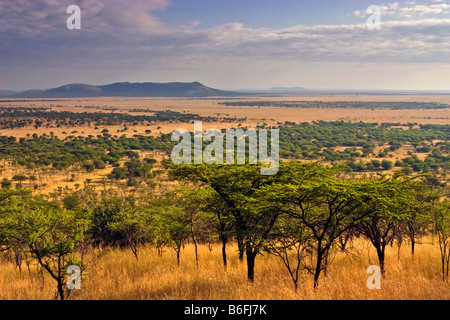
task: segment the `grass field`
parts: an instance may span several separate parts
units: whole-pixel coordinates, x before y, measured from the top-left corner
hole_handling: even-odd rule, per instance
[[[246,264],[240,262],[232,247],[228,248],[229,264],[227,272],[223,268],[220,247],[215,245],[210,252],[207,246],[199,246],[199,268],[196,267],[193,245],[187,245],[181,254],[181,264],[177,267],[175,252],[168,247],[160,258],[154,248],[149,246],[140,250],[139,260],[136,260],[130,250],[113,249],[96,254],[84,275],[80,290],[73,290],[70,299],[107,299],[134,300],[149,299],[153,300],[170,299],[214,299],[218,300],[233,299],[277,300],[344,299],[387,299],[404,300],[429,299],[446,300],[450,299],[450,283],[441,281],[439,247],[428,239],[417,247],[414,260],[406,243],[401,248],[399,257],[397,245],[387,248],[386,267],[386,277],[381,280],[381,289],[367,289],[366,282],[369,276],[365,271],[370,264],[377,264],[376,254],[366,241],[360,240],[356,241],[350,255],[339,251],[333,253],[325,276],[321,278],[318,290],[313,289],[312,276],[305,271],[301,273],[298,291],[295,291],[286,269],[278,258],[270,255],[258,256],[256,260],[255,283],[249,283],[246,279]],[[55,282],[47,276],[37,275],[35,267],[30,266],[31,274],[24,265],[21,272],[3,259],[0,263],[0,299],[50,299],[54,297],[56,289]]]
[[[108,249],[102,252],[93,249],[90,255],[91,263],[83,275],[82,289],[71,291],[70,299],[225,299],[268,300],[285,299],[289,300],[338,299],[450,299],[450,282],[442,282],[439,246],[433,239],[426,239],[417,247],[414,260],[406,243],[398,251],[397,244],[386,249],[386,276],[382,281],[380,290],[369,290],[365,284],[369,276],[366,272],[367,266],[379,264],[375,251],[368,242],[358,239],[350,253],[333,250],[326,274],[321,274],[319,288],[314,291],[312,275],[302,270],[297,292],[280,258],[265,254],[256,258],[255,283],[247,282],[247,264],[238,260],[236,247],[230,246],[228,250],[228,270],[224,270],[221,258],[221,248],[215,245],[210,252],[207,246],[199,247],[199,265],[197,270],[193,245],[188,244],[181,252],[181,265],[177,267],[175,251],[167,247],[162,257],[158,256],[156,249],[150,246],[140,249],[138,261],[130,250]],[[299,122],[323,120],[330,121],[341,120],[350,121],[448,124],[449,118],[448,109],[431,110],[421,109],[414,110],[362,109],[224,107],[218,104],[219,100],[209,99],[94,99],[68,99],[53,101],[6,102],[0,103],[0,107],[29,106],[50,107],[55,110],[78,112],[107,112],[112,105],[119,112],[126,112],[134,108],[144,108],[152,110],[169,110],[194,113],[202,116],[247,117],[247,121],[241,125],[253,127],[263,123],[271,125],[286,121]],[[107,177],[113,168],[110,164],[104,169],[93,172],[86,172],[79,167],[73,166],[64,171],[48,168],[42,169],[29,169],[13,165],[10,161],[2,160],[0,167],[2,177],[11,178],[15,175],[37,176],[37,182],[25,181],[22,186],[32,189],[35,183],[40,186],[35,193],[47,195],[67,187],[67,193],[83,188],[88,178],[93,191],[100,191],[105,187],[118,188],[117,182],[112,183]],[[55,297],[57,283],[45,272],[39,273],[35,262],[28,269],[24,262],[21,272],[9,262],[0,258],[0,299],[51,299]],[[52,132],[61,139],[69,135],[98,135],[106,128],[114,135],[122,135],[122,125],[106,127],[83,127],[37,128],[30,127],[0,130],[0,135],[24,137],[31,133],[42,134]],[[450,96],[363,96],[355,95],[283,97],[284,100],[361,101],[425,101],[450,102]],[[157,135],[181,128],[193,130],[193,124],[189,123],[166,123],[147,125],[137,125],[125,134]],[[404,158],[414,151],[412,144],[407,144],[393,152],[392,161]],[[203,123],[203,129],[236,127],[238,123]],[[147,152],[140,150],[141,158],[148,157],[161,161],[165,156],[161,151]],[[158,187],[169,185],[159,175],[156,181]],[[373,152],[377,154],[386,146],[377,146]],[[422,161],[427,155],[418,153]],[[281,98],[260,97],[265,100]],[[159,164],[153,169],[162,169]],[[399,171],[398,167],[389,172]]]

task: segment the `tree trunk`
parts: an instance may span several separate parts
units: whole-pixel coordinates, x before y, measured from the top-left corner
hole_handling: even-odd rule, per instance
[[[62,279],[60,279],[59,278],[57,287],[58,293],[60,300],[64,300],[64,293]]]
[[[294,281],[294,292],[297,293],[298,291],[298,280],[294,280],[293,283]]]
[[[340,248],[342,252],[344,252],[346,248],[347,243],[349,239],[349,236],[345,235],[341,235],[338,239]]]
[[[198,253],[197,240],[196,242],[194,235],[192,238],[194,246],[195,254],[196,262],[196,266],[198,270],[199,267]]]
[[[176,250],[177,262],[177,266],[180,266],[180,255],[181,247],[178,247]]]
[[[323,271],[324,277],[327,277],[327,273],[328,261],[328,253],[323,260]]]
[[[320,249],[320,252],[318,249],[316,263],[314,274],[314,290],[317,290],[318,287],[320,274],[322,269],[323,253]]]
[[[239,235],[237,238],[238,249],[239,253],[239,261],[242,262],[243,262],[244,252],[244,248],[245,248],[243,240]]]
[[[137,249],[138,244],[136,243],[130,242],[130,247],[137,261],[138,259],[139,261],[138,256],[138,247]]]
[[[247,277],[249,281],[253,283],[254,281],[254,272],[255,260],[257,251],[254,251],[250,248],[249,247],[246,251],[247,263]]]
[[[59,255],[58,258],[58,276],[56,280],[57,280],[57,288],[60,299],[60,300],[64,300],[64,288],[63,290],[64,277],[62,274],[62,262],[61,255]]]
[[[222,252],[223,264],[226,271],[227,269],[227,257],[226,253],[227,237],[225,236],[221,236],[222,244]]]
[[[385,275],[385,270],[384,266],[385,258],[385,244],[377,244],[375,247],[376,249],[379,262],[380,266],[381,275],[384,277]]]

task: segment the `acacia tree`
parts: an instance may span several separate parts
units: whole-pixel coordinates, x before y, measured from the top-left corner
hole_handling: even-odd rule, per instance
[[[296,219],[289,215],[284,215],[279,217],[274,227],[270,238],[264,248],[265,251],[278,257],[283,263],[287,270],[294,285],[295,292],[297,293],[300,271],[304,269],[304,260],[311,251],[312,245],[312,241],[310,230],[298,219]]]
[[[182,208],[186,217],[189,229],[190,239],[194,246],[196,265],[198,269],[199,264],[198,253],[198,241],[202,238],[202,234],[206,229],[207,221],[208,219],[203,211],[208,195],[204,189],[195,189],[187,187],[188,188],[180,188],[172,193],[172,197],[174,202],[173,205],[177,207]]]
[[[225,271],[227,268],[227,245],[230,237],[234,228],[234,221],[232,217],[228,208],[215,191],[211,189],[203,189],[206,194],[205,202],[204,211],[212,213],[216,217],[212,221],[214,228],[218,235],[222,246],[221,250],[222,254],[222,259]]]
[[[411,247],[411,254],[414,258],[415,247],[421,237],[427,233],[430,222],[432,209],[435,203],[439,201],[440,195],[438,191],[435,188],[423,181],[415,181],[411,180],[408,194],[403,196],[410,196],[407,205],[407,218],[400,223],[409,239]]]
[[[113,232],[117,234],[119,239],[119,245],[122,247],[129,247],[137,260],[138,260],[138,250],[139,246],[149,242],[152,240],[152,218],[148,211],[143,208],[126,206],[115,215],[112,221],[108,223],[108,228]]]
[[[97,246],[103,245],[106,246],[112,246],[117,245],[120,239],[120,235],[116,231],[111,228],[117,217],[124,208],[125,204],[123,198],[104,198],[101,202],[96,204],[93,208],[91,213],[92,225],[92,229],[91,231],[93,244]]]
[[[408,217],[407,208],[408,204],[411,199],[410,189],[408,180],[404,180],[398,177],[390,178],[386,178],[386,176],[382,176],[370,191],[370,198],[365,202],[365,206],[370,208],[369,213],[355,227],[355,229],[370,240],[376,251],[379,262],[382,276],[385,276],[385,249],[395,239],[397,228],[400,222],[407,221]]]
[[[284,213],[300,221],[309,230],[314,248],[311,258],[312,264],[304,266],[313,276],[315,290],[318,286],[320,275],[326,268],[327,260],[331,247],[335,245],[338,238],[351,229],[372,211],[372,207],[365,205],[371,197],[368,187],[370,190],[372,181],[359,183],[335,177],[340,169],[324,166],[318,163],[308,164],[293,163],[286,166],[283,171],[283,178],[278,182],[268,187],[264,191],[271,206],[276,206]]]
[[[180,258],[181,248],[190,236],[189,218],[182,208],[174,206],[173,204],[175,200],[172,193],[169,193],[155,201],[152,207],[155,234],[158,240],[163,242],[166,245],[171,246],[176,253],[177,263],[178,267],[180,264]]]
[[[16,267],[21,271],[22,263],[27,254],[27,249],[25,244],[19,239],[11,238],[11,231],[9,228],[10,210],[10,206],[16,202],[18,197],[25,200],[30,194],[29,190],[22,189],[16,190],[0,189],[0,252],[5,252],[12,263]]]
[[[6,223],[9,231],[8,238],[26,245],[28,252],[49,275],[56,281],[57,287],[57,292],[56,297],[63,301],[69,293],[66,286],[66,272],[69,266],[74,265],[78,265],[82,271],[84,267],[82,258],[76,258],[76,251],[88,240],[88,232],[90,225],[90,220],[76,212],[67,210],[61,210],[56,206],[40,203],[35,206],[22,202],[16,204],[10,212],[9,217]]]
[[[434,206],[433,211],[433,220],[435,227],[435,232],[437,233],[438,237],[439,244],[441,256],[441,269],[442,277],[443,281],[447,280],[448,282],[449,277],[450,255],[450,201],[446,200],[446,201],[438,203]]]
[[[1,188],[6,189],[10,189],[12,184],[12,182],[7,178],[3,178],[1,182]]]
[[[235,221],[233,233],[235,237],[242,239],[243,246],[245,251],[247,264],[247,277],[249,281],[254,282],[254,276],[255,258],[265,243],[276,220],[280,212],[276,210],[272,211],[264,209],[260,210],[250,205],[252,197],[255,195],[255,191],[264,185],[269,184],[274,180],[274,177],[260,175],[260,165],[179,165],[174,167],[171,173],[173,177],[183,180],[187,180],[201,183],[215,191]]]

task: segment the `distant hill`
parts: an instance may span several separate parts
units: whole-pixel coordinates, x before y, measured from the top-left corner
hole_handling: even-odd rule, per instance
[[[121,82],[112,84],[96,86],[87,84],[68,84],[55,88],[44,90],[30,90],[20,93],[6,94],[1,97],[16,98],[65,98],[88,97],[179,97],[205,97],[222,96],[235,96],[240,95],[240,93],[215,89],[206,86],[198,82],[185,83],[183,82],[159,83],[150,83],[152,82],[140,83]]]

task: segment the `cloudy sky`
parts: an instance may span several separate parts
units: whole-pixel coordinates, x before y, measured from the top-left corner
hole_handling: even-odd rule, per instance
[[[44,89],[70,83],[104,84],[123,81],[142,82],[199,81],[206,85],[223,89],[252,88],[266,88],[278,86],[300,86],[312,89],[388,89],[411,90],[450,90],[450,1],[436,0],[377,1],[371,0],[155,0],[0,0],[0,89],[18,90],[27,89]],[[67,7],[74,4],[81,8],[81,30],[69,30],[65,24],[69,16],[66,12]],[[381,28],[372,30],[367,27],[369,5],[378,5],[381,11]]]

